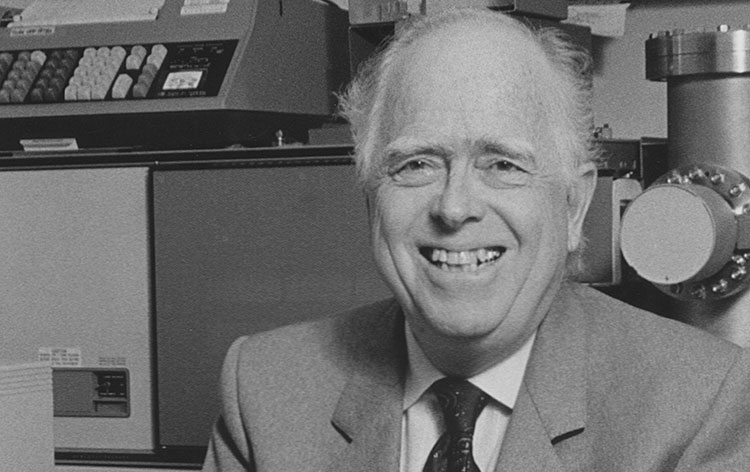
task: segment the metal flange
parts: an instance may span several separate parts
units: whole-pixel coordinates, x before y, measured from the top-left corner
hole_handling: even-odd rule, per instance
[[[719,25],[715,31],[702,30],[689,32],[679,29],[652,34],[646,42],[646,76],[649,80],[662,81],[675,77],[703,74],[744,74],[750,72],[750,30],[748,26],[733,29],[726,25]]]
[[[624,213],[621,228],[621,246],[624,258],[638,275],[654,284],[657,288],[675,298],[694,300],[715,300],[731,296],[750,286],[750,179],[733,169],[710,165],[692,165],[672,170],[655,181],[653,185],[633,200]]]

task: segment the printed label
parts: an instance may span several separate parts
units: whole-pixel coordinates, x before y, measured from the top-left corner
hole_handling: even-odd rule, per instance
[[[9,28],[10,32],[10,37],[16,37],[39,36],[47,36],[55,34],[55,26],[20,26],[18,27],[13,27]]]
[[[49,362],[52,367],[80,367],[82,364],[81,348],[59,347],[40,347],[38,353],[38,360],[42,362]]]
[[[126,358],[121,356],[104,356],[99,358],[98,365],[104,367],[123,367],[127,365]]]

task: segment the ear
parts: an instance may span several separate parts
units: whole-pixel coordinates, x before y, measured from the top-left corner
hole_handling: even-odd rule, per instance
[[[583,223],[595,190],[597,178],[597,171],[594,163],[586,163],[575,169],[570,182],[568,190],[568,248],[569,252],[575,251],[581,244]]]
[[[363,196],[366,208],[366,212],[368,220],[369,222],[371,218],[372,216],[371,211],[371,205],[372,207],[370,193],[364,190],[363,191]]]
[[[369,188],[367,189],[363,189],[364,198],[367,217],[368,227],[371,233],[373,232],[376,224],[378,223],[377,220],[378,215],[377,214],[378,210],[377,201],[377,190],[373,188]]]

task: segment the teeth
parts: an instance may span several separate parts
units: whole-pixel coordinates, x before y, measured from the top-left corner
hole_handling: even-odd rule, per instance
[[[459,255],[460,253],[453,252],[449,252],[448,254],[447,263],[451,265],[455,265],[459,263]]]
[[[496,259],[500,257],[502,253],[500,251],[496,250],[489,250],[488,252],[487,250],[485,257],[482,261],[483,262],[484,262]]]
[[[432,251],[431,257],[431,261],[434,262],[446,262],[448,259],[448,254],[446,250],[443,250],[435,248]]]
[[[469,253],[468,251],[463,251],[459,253],[459,263],[463,265],[468,264],[470,264],[476,261],[476,257],[472,257]]]
[[[455,268],[466,272],[475,271],[481,264],[493,261],[497,259],[502,255],[502,251],[494,249],[481,248],[476,250],[468,251],[450,251],[443,249],[433,248],[430,253],[430,261],[437,264],[445,270]]]
[[[487,251],[483,248],[482,248],[477,251],[477,258],[478,260],[484,262],[486,259],[487,261]]]

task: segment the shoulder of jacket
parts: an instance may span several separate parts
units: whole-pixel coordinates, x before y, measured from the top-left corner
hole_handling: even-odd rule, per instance
[[[267,360],[277,362],[281,360],[291,361],[295,358],[312,358],[331,355],[332,351],[362,350],[371,339],[378,337],[378,333],[388,329],[388,325],[397,317],[398,306],[394,300],[386,299],[329,316],[309,321],[288,325],[251,335],[238,338],[229,350],[242,362],[263,362]],[[344,352],[339,356],[347,356]]]

